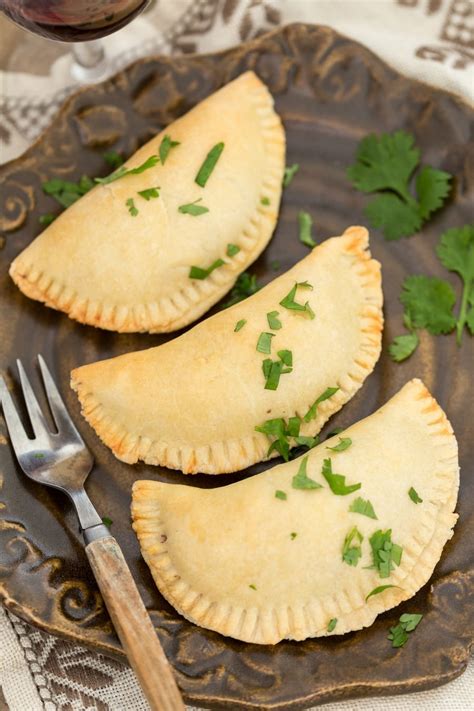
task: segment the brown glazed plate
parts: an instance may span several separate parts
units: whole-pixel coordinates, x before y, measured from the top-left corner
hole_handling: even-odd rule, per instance
[[[17,389],[14,360],[20,356],[38,382],[34,356],[42,352],[55,374],[70,410],[97,462],[86,487],[100,513],[113,519],[112,529],[121,545],[187,701],[204,707],[242,709],[294,709],[331,700],[423,690],[448,682],[465,670],[473,637],[474,609],[474,483],[473,388],[474,341],[466,333],[461,349],[456,346],[454,335],[435,337],[424,334],[418,352],[403,364],[394,364],[387,355],[387,346],[403,329],[399,294],[403,278],[412,272],[447,277],[433,252],[442,230],[471,222],[474,197],[474,154],[469,139],[474,113],[456,97],[399,75],[362,46],[324,27],[296,24],[225,52],[206,56],[162,57],[141,60],[101,85],[85,88],[68,100],[48,130],[23,156],[1,168],[1,230],[6,242],[1,252],[0,367]],[[345,174],[359,140],[368,133],[403,129],[413,132],[426,162],[455,174],[454,196],[417,237],[389,243],[372,230],[372,253],[382,263],[386,321],[383,352],[377,367],[359,393],[324,429],[349,425],[376,410],[411,377],[421,377],[448,414],[459,442],[462,474],[458,505],[459,521],[430,582],[413,599],[379,617],[370,628],[343,636],[263,647],[239,642],[197,627],[183,619],[161,597],[142,558],[129,519],[130,488],[137,477],[201,486],[220,486],[267,467],[263,465],[233,476],[187,478],[173,471],[118,462],[80,417],[77,399],[68,386],[70,369],[84,363],[163,343],[170,336],[117,334],[86,327],[23,296],[8,277],[9,262],[39,233],[38,215],[57,210],[52,199],[42,193],[41,182],[55,176],[76,180],[82,175],[97,176],[109,172],[101,154],[112,148],[128,156],[153,135],[216,89],[251,67],[270,88],[288,135],[287,163],[300,163],[300,170],[284,194],[278,229],[270,245],[250,270],[264,284],[308,253],[297,237],[297,213],[301,208],[313,214],[317,239],[338,234],[348,225],[365,223],[366,196],[353,190]],[[74,513],[64,495],[28,481],[14,462],[2,419],[0,426],[0,591],[5,607],[33,625],[117,657],[123,654],[88,566]],[[388,629],[405,612],[422,612],[425,618],[404,648],[395,650],[387,639]],[[459,293],[456,275],[448,276]]]

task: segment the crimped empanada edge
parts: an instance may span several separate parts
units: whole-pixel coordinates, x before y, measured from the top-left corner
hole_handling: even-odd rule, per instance
[[[138,538],[143,556],[161,593],[182,616],[198,625],[246,642],[261,644],[275,644],[284,639],[296,640],[346,633],[370,626],[378,615],[413,597],[430,578],[446,544],[453,534],[453,528],[458,517],[454,512],[459,484],[459,473],[457,443],[451,426],[444,412],[420,380],[414,378],[395,397],[410,391],[411,401],[429,429],[434,447],[439,450],[437,470],[433,474],[439,484],[428,508],[421,517],[417,534],[411,546],[404,547],[401,565],[394,570],[388,582],[396,586],[366,600],[369,589],[350,587],[329,598],[308,600],[297,608],[281,608],[237,607],[209,598],[201,591],[182,579],[169,554],[166,528],[160,517],[160,499],[164,488],[174,485],[144,480],[136,481],[133,487],[131,511],[134,529]],[[337,627],[329,633],[326,626],[332,618],[337,618]]]
[[[285,163],[285,134],[281,120],[274,110],[274,101],[268,89],[253,72],[246,72],[245,77],[250,87],[247,94],[254,102],[266,148],[267,168],[254,213],[245,226],[236,241],[241,249],[228,264],[213,272],[204,280],[191,280],[174,293],[154,302],[136,304],[132,306],[119,305],[88,299],[28,261],[26,250],[11,263],[9,274],[20,290],[29,298],[43,302],[47,306],[66,313],[70,318],[81,323],[112,331],[163,333],[175,331],[195,321],[230,290],[239,275],[260,255],[272,236],[278,217]]]
[[[83,415],[103,442],[109,447],[117,458],[131,464],[141,460],[148,464],[180,470],[186,474],[202,473],[211,474],[228,473],[241,470],[257,462],[267,459],[268,439],[264,434],[253,432],[245,438],[211,443],[205,447],[181,446],[147,438],[129,431],[120,423],[113,420],[107,410],[85,383],[80,380],[80,369],[72,372],[71,387],[77,392]],[[364,297],[361,313],[361,343],[350,370],[335,383],[339,388],[339,392],[319,405],[316,418],[311,422],[302,424],[301,434],[313,436],[319,432],[327,420],[354,396],[373,369],[380,355],[383,325],[381,277],[380,264],[370,256],[368,231],[362,227],[353,226],[348,228],[339,239],[343,244],[343,252],[353,257],[352,267],[360,280]],[[320,392],[310,392],[298,411],[293,414],[302,418]],[[324,241],[318,249],[327,249]]]

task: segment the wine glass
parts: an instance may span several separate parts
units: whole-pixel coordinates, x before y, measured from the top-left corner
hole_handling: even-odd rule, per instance
[[[71,70],[74,78],[82,82],[98,81],[106,74],[106,63],[104,49],[99,39],[120,29],[129,23],[148,5],[150,0],[0,0],[0,12],[19,26],[46,38],[63,42],[72,42],[72,50],[74,62]]]

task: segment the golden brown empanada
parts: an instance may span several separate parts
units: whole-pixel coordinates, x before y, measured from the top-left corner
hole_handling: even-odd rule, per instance
[[[107,184],[98,185],[65,211],[20,254],[11,265],[10,274],[23,293],[67,314],[72,318],[87,324],[121,332],[147,331],[166,332],[178,329],[197,319],[227,292],[241,272],[257,258],[269,241],[277,221],[285,159],[285,137],[281,122],[273,108],[273,99],[265,86],[253,72],[246,72],[198,105],[137,151],[124,166],[129,169],[139,167],[152,156],[159,154],[163,140],[168,141],[166,159],[138,174],[128,175]],[[190,278],[191,267],[208,270],[218,259],[225,262],[205,278]]]
[[[133,488],[132,516],[142,553],[163,596],[188,620],[236,639],[263,644],[274,644],[282,640],[341,634],[371,625],[377,615],[413,596],[428,581],[456,522],[455,508],[459,482],[456,438],[444,413],[420,380],[412,380],[378,411],[312,450],[305,456],[229,486],[207,489],[149,481],[137,481]],[[331,447],[341,448],[341,438],[351,443],[344,451],[333,451]]]
[[[278,453],[278,442],[268,454],[271,437],[254,429],[275,418],[285,418],[294,435],[297,416],[300,420],[298,435],[306,437],[318,433],[325,421],[354,395],[373,368],[380,354],[382,325],[382,299],[380,265],[369,257],[367,229],[353,226],[341,236],[325,241],[291,269],[249,298],[210,318],[174,340],[158,347],[83,366],[72,372],[72,386],[78,393],[84,416],[117,457],[131,464],[139,460],[181,470],[186,473],[202,472],[216,474],[238,470]]]

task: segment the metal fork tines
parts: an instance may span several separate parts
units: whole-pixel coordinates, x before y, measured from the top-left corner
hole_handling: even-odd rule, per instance
[[[102,522],[89,499],[83,487],[94,461],[82,438],[70,417],[68,412],[44,359],[39,354],[38,359],[48,403],[58,432],[52,432],[42,411],[21,361],[17,359],[17,364],[24,398],[34,435],[33,439],[28,438],[4,379],[0,375],[0,398],[8,431],[12,445],[21,468],[26,475],[35,481],[64,491],[72,500],[76,508],[83,531],[92,527],[101,526],[102,534]]]

